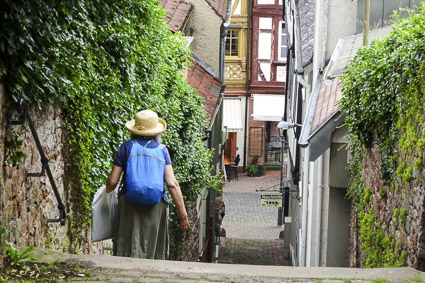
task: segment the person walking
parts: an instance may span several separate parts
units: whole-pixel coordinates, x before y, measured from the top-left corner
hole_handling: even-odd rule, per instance
[[[149,110],[144,110],[137,113],[134,120],[129,121],[124,125],[131,134],[131,139],[121,144],[113,163],[113,167],[106,184],[106,192],[112,192],[116,187],[123,172],[123,185],[118,194],[118,206],[119,216],[117,237],[114,242],[114,255],[129,257],[155,259],[168,259],[169,253],[168,230],[169,202],[164,185],[164,179],[179,216],[179,229],[184,230],[190,229],[180,185],[175,177],[168,149],[160,141],[160,134],[166,130],[166,122],[153,111]],[[148,192],[141,197],[140,190]],[[155,188],[157,192],[150,188]]]

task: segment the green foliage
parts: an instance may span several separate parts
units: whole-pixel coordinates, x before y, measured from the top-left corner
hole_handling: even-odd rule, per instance
[[[37,260],[29,254],[34,250],[34,246],[30,246],[25,249],[25,250],[21,252],[13,243],[6,241],[6,246],[3,247],[3,255],[5,256],[5,260],[9,262],[11,266],[19,265],[22,263]]]
[[[407,252],[403,250],[401,242],[392,235],[386,235],[387,228],[372,209],[373,205],[369,189],[365,188],[362,175],[364,159],[371,147],[377,145],[381,156],[380,171],[384,182],[393,190],[400,190],[401,198],[404,198],[404,187],[412,186],[412,181],[421,182],[414,177],[422,174],[423,162],[422,158],[425,147],[424,115],[425,73],[425,40],[423,33],[425,22],[425,7],[423,3],[416,11],[410,11],[407,19],[398,18],[389,37],[375,41],[367,48],[361,48],[356,56],[346,68],[347,72],[342,78],[344,95],[341,101],[342,109],[347,116],[345,120],[350,139],[349,148],[352,154],[350,162],[350,187],[347,195],[353,201],[358,212],[360,234],[359,238],[366,258],[366,266],[372,267],[385,266],[402,266],[406,264]],[[394,226],[398,227],[406,223],[406,207],[394,208]],[[383,198],[387,197],[388,189],[376,188]]]
[[[18,132],[14,131],[11,136],[7,137],[6,138],[4,145],[5,145],[6,153],[4,161],[4,165],[13,167],[15,166],[23,163],[23,158],[27,157],[26,156],[23,152],[19,150],[24,142],[19,138]]]
[[[399,223],[401,223],[403,226],[406,222],[406,216],[407,218],[406,211],[407,211],[406,208],[402,208],[401,207],[400,212],[397,219],[398,219]]]
[[[259,165],[258,164],[258,168],[260,176],[264,176],[266,172],[266,166],[263,164]]]
[[[264,164],[256,163],[250,163],[252,164],[248,164],[246,168],[247,171],[247,175],[252,177],[253,176],[261,176],[265,175],[266,170],[266,166]]]
[[[361,211],[358,216],[360,220],[359,223],[359,239],[361,243],[361,248],[365,255],[365,267],[389,267],[393,266],[398,267],[405,266],[407,258],[407,252],[402,249],[401,241],[396,242],[392,235],[385,235],[386,225],[379,219],[377,219],[373,211],[373,207],[371,207],[367,213]]]
[[[21,252],[18,248],[16,248],[14,244],[8,241],[5,241],[5,245],[3,247],[2,245],[2,252],[5,259],[6,264],[12,266],[20,265],[22,263],[37,260],[29,254],[34,250],[34,246],[30,246]],[[3,227],[0,231],[0,236],[2,236],[7,235],[8,231],[4,228]],[[2,244],[3,245],[3,241]]]
[[[201,99],[185,80],[181,68],[187,64],[190,53],[185,40],[179,33],[173,35],[162,19],[165,14],[158,1],[152,0],[99,1],[95,0],[71,1],[36,0],[32,1],[14,0],[4,0],[0,5],[0,74],[5,82],[8,108],[15,107],[14,103],[21,97],[32,107],[43,109],[49,103],[61,105],[67,143],[66,148],[66,189],[69,194],[73,214],[70,222],[71,239],[76,251],[84,239],[84,231],[90,219],[90,206],[95,190],[104,183],[111,167],[111,161],[120,143],[129,138],[123,124],[134,117],[135,113],[143,109],[152,109],[165,119],[168,127],[163,136],[164,143],[168,146],[172,158],[176,176],[181,185],[185,200],[189,203],[194,200],[202,188],[217,186],[210,174],[211,152],[205,149],[202,141],[206,120]]]
[[[249,176],[256,176],[258,169],[257,165],[252,163],[250,164],[248,164],[246,168],[247,174]]]

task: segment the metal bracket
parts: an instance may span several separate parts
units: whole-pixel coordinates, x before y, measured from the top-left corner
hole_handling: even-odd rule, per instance
[[[48,159],[45,154],[39,139],[37,132],[31,119],[27,115],[27,111],[25,103],[23,99],[20,99],[18,103],[18,109],[20,113],[20,117],[18,120],[9,122],[10,125],[23,125],[27,120],[41,158],[42,168],[41,173],[34,173],[26,172],[26,177],[39,177],[43,176],[46,172],[51,185],[58,203],[59,214],[59,218],[55,219],[47,219],[47,223],[56,222],[60,222],[61,225],[64,226],[66,222],[66,216],[65,207],[61,199],[52,174],[48,163]]]

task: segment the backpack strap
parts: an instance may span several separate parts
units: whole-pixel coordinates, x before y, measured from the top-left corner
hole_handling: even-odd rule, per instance
[[[144,144],[145,149],[153,140],[149,140],[146,144],[145,146]]]

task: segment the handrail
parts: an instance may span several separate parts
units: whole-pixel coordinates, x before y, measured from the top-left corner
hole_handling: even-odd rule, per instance
[[[47,175],[54,192],[56,198],[58,202],[59,218],[55,219],[47,219],[47,223],[54,222],[60,222],[61,225],[64,226],[66,221],[66,214],[65,207],[61,199],[48,163],[48,159],[45,154],[38,136],[37,132],[31,119],[29,116],[27,118],[27,111],[25,103],[23,99],[20,99],[18,103],[18,109],[20,113],[20,117],[18,120],[9,122],[12,125],[23,125],[27,119],[32,134],[41,158],[42,167],[41,172],[37,173],[32,173],[26,172],[26,177],[42,177],[47,171]]]

